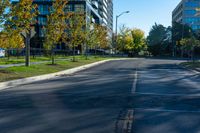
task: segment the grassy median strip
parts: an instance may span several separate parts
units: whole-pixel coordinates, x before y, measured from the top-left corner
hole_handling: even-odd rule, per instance
[[[0,82],[23,78],[35,76],[52,73],[57,72],[64,70],[65,70],[76,67],[99,61],[107,59],[111,59],[110,58],[102,57],[91,57],[87,60],[86,60],[83,58],[79,58],[77,62],[67,61],[58,61],[57,60],[56,65],[51,65],[50,63],[46,63],[34,65],[29,66],[31,67],[19,66],[15,67],[5,68],[0,69]]]

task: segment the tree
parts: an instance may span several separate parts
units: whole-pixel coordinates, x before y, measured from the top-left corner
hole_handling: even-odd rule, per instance
[[[200,46],[200,41],[196,39],[193,37],[191,38],[185,38],[181,39],[180,43],[176,44],[180,46],[183,52],[185,51],[190,58],[191,56],[191,60],[192,58],[194,62],[194,58],[195,54],[194,52],[195,48]]]
[[[7,49],[8,58],[9,60],[9,54],[10,56],[9,51],[9,49],[12,48],[16,48],[16,49],[20,48],[24,48],[24,42],[23,38],[18,32],[14,31],[13,30],[12,34],[8,33],[9,32],[2,31],[0,34],[0,47],[6,49]]]
[[[124,24],[120,29],[120,31],[117,38],[117,48],[116,46],[117,50],[118,50],[125,53],[127,52],[126,45],[131,42],[132,42],[131,34],[130,33],[131,29],[127,28]]]
[[[8,36],[12,36],[12,32],[14,31],[17,33],[23,34],[24,38],[25,38],[26,54],[26,61],[25,65],[28,66],[30,66],[30,44],[31,34],[33,30],[33,25],[36,23],[35,18],[37,15],[38,14],[37,9],[37,5],[35,5],[33,4],[33,0],[20,0],[20,1],[13,4],[12,5],[10,9],[10,13],[9,14],[10,16],[6,23],[5,28],[6,32],[11,35]]]
[[[176,44],[180,43],[181,39],[185,38],[189,38],[193,37],[194,33],[193,35],[193,31],[192,29],[189,25],[185,24],[177,23],[178,22],[173,22],[172,25],[172,43],[174,47],[174,51],[176,51],[173,53],[181,53],[181,57],[183,53],[183,51],[182,53],[181,47],[178,46],[181,46]]]
[[[86,60],[87,58],[88,48],[92,48],[95,49],[95,55],[96,53],[97,48],[105,49],[108,48],[108,32],[106,27],[99,24],[90,23],[86,25],[85,34],[84,32],[85,36],[84,39],[85,37],[86,52],[85,50]]]
[[[47,17],[46,35],[45,36],[45,48],[51,51],[51,54],[52,64],[55,64],[54,51],[55,48],[58,43],[61,43],[63,35],[65,34],[66,26],[66,20],[68,17],[69,16],[65,13],[65,9],[67,2],[68,1],[61,0],[57,0],[55,1],[54,1],[52,6],[49,11],[50,11],[50,13]]]
[[[145,39],[144,32],[142,30],[138,29],[130,29],[124,26],[120,29],[120,32],[118,38],[118,49],[121,51],[128,53],[130,57],[131,56],[138,55],[140,51],[141,52],[145,47]]]
[[[95,27],[97,33],[97,37],[98,43],[100,48],[104,49],[108,48],[108,44],[109,42],[108,37],[109,39],[108,35],[108,31],[107,27],[100,25],[96,25],[96,29]]]
[[[78,13],[70,13],[69,18],[67,22],[67,29],[65,33],[65,41],[68,46],[72,48],[73,52],[73,61],[77,61],[75,60],[76,48],[77,46],[81,45],[82,49],[82,53],[83,51],[83,45],[85,42],[85,34],[86,22],[85,15],[84,13],[80,13],[76,12]]]
[[[86,25],[85,34],[85,38],[84,36],[85,40],[85,56],[87,60],[88,58],[88,49],[94,47],[97,42],[97,38],[98,38],[96,33],[95,24],[94,23],[90,23]]]
[[[96,53],[98,48],[106,50],[104,49],[107,49],[109,46],[109,42],[108,29],[106,27],[99,24],[95,24],[94,27],[94,31],[93,33],[96,37],[94,41],[95,41],[93,45],[93,46],[95,50],[95,55]]]
[[[131,30],[131,33],[133,41],[133,45],[132,45],[134,53],[138,54],[138,53],[144,49],[146,44],[145,42],[145,38],[144,31],[143,31],[139,29],[135,29]]]
[[[172,42],[172,31],[171,27],[164,27],[163,25],[155,23],[155,25],[153,25],[151,29],[147,38],[148,49],[154,56],[164,54],[168,54],[172,51],[170,49]]]

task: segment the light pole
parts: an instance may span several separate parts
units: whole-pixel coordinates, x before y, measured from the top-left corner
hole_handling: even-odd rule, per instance
[[[124,14],[130,13],[130,11],[126,11],[124,12],[123,12],[120,14],[116,16],[116,26],[115,33],[116,31],[115,36],[116,36],[115,39],[115,55],[116,53],[117,47],[117,43],[118,29],[118,18]]]

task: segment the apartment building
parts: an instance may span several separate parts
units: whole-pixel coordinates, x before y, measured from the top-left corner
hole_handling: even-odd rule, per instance
[[[107,27],[109,31],[109,35],[111,36],[113,31],[113,0],[69,0],[66,8],[67,11],[78,12],[85,12],[86,16],[86,22],[89,22],[101,24]],[[38,23],[36,26],[37,37],[35,37],[34,42],[36,47],[41,47],[42,41],[44,39],[41,39],[45,36],[45,32],[43,27],[46,25],[47,21],[47,16],[49,13],[49,8],[52,4],[52,0],[34,0],[34,3],[38,5],[38,9],[40,13],[38,17],[37,16]]]

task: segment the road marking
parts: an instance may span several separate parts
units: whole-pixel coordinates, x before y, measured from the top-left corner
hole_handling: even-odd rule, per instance
[[[133,84],[131,90],[131,94],[134,94],[136,90],[137,86],[138,72],[137,68],[136,68],[134,76]]]
[[[133,120],[134,110],[128,110],[128,111],[125,118],[123,126],[123,133],[131,133],[132,132],[132,128]]]
[[[118,119],[116,123],[116,126],[115,133],[132,133],[132,127],[134,119],[134,111],[133,109],[129,109],[129,111],[128,109],[125,115],[125,117],[121,118]],[[131,94],[134,94],[136,90],[137,86],[138,75],[138,71],[137,67],[134,74],[134,78],[131,90]]]
[[[119,117],[116,122],[115,133],[132,133],[133,118],[134,114],[134,110],[130,109],[130,110],[125,111],[127,112],[122,111],[119,116]]]

